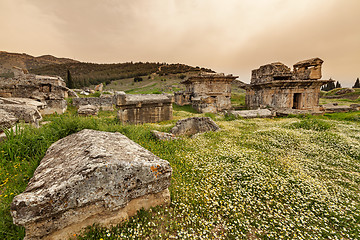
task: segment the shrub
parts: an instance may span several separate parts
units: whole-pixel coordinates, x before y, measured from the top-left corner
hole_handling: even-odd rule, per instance
[[[296,123],[291,124],[291,128],[300,128],[308,130],[321,131],[325,131],[331,128],[332,126],[331,124],[327,122],[322,120],[309,118],[309,119],[300,120],[299,122],[294,122]]]

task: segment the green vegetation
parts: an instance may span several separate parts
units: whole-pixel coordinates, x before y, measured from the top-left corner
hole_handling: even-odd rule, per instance
[[[331,96],[335,96],[337,91],[341,90],[342,89],[346,89],[344,88],[337,88],[333,89],[327,92],[322,92],[322,96],[327,96],[325,97]],[[360,95],[360,89],[353,89],[355,90],[354,92],[350,92],[345,94],[342,94],[341,97],[345,96]]]
[[[245,92],[243,93],[233,93],[231,97],[231,102],[232,106],[236,109],[243,108],[245,108]]]
[[[251,238],[270,239],[360,239],[360,233],[360,121],[359,112],[328,114],[324,116],[299,116],[288,118],[262,119],[227,119],[217,116],[216,121],[222,130],[199,135],[193,139],[187,137],[174,141],[158,141],[151,134],[152,129],[167,131],[175,124],[176,120],[191,116],[204,116],[204,114],[196,114],[190,106],[174,106],[174,120],[161,123],[138,125],[122,125],[117,122],[115,112],[100,112],[98,117],[78,117],[74,108],[69,108],[65,114],[46,116],[44,120],[51,122],[38,129],[28,126],[7,133],[8,139],[0,144],[0,239],[21,239],[25,236],[23,228],[13,225],[9,211],[12,198],[23,191],[34,171],[50,145],[59,139],[86,128],[122,133],[163,159],[168,160],[173,168],[172,183],[170,189],[172,202],[170,206],[153,208],[149,211],[141,210],[138,215],[118,226],[108,229],[94,225],[76,236],[77,239],[166,239],[247,239]]]
[[[102,83],[109,84],[115,80],[131,78],[136,78],[133,82],[138,82],[140,76],[146,76],[156,72],[160,76],[165,76],[171,74],[181,74],[191,72],[197,72],[201,71],[212,72],[212,69],[193,67],[183,64],[150,63],[148,62],[144,63],[140,62],[135,63],[131,62],[114,64],[101,64],[89,63],[76,62],[70,63],[48,65],[37,68],[28,69],[32,73],[43,75],[56,75],[66,79],[67,71],[71,71],[72,79],[74,83],[74,88],[78,88],[86,86],[95,85]]]
[[[67,79],[66,83],[68,88],[72,89],[75,88],[74,81],[73,82],[71,74],[69,70],[67,70],[67,76],[66,81]]]

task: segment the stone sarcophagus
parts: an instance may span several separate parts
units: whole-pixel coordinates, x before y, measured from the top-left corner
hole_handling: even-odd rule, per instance
[[[151,123],[168,120],[172,120],[173,111],[172,107],[173,97],[165,94],[126,94],[122,92],[117,92],[115,95],[115,104],[118,109],[118,118],[120,122],[125,123],[132,123],[136,124],[147,123]]]
[[[266,108],[285,108],[305,110],[317,110],[319,107],[320,87],[325,84],[334,80],[319,80],[321,77],[321,66],[324,61],[319,58],[315,58],[307,60],[301,61],[293,65],[293,71],[285,65],[279,62],[268,64],[252,71],[252,76],[250,84],[246,84],[242,87],[246,89],[246,96],[245,100],[246,104],[249,109]]]
[[[220,74],[207,73],[203,73],[197,76],[193,76],[186,80],[181,83],[185,85],[185,91],[182,91],[175,93],[175,103],[180,106],[187,105],[192,105],[193,108],[199,112],[210,112],[214,113],[225,110],[231,109],[231,85],[233,81],[237,78],[237,76]]]

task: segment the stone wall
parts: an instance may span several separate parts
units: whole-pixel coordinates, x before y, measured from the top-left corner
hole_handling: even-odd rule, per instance
[[[73,101],[73,105],[77,107],[84,105],[91,105],[96,106],[106,111],[110,111],[114,110],[115,99],[112,95],[108,95],[108,96],[97,97],[81,98],[74,98]]]
[[[284,88],[274,86],[265,88],[260,88],[256,89],[252,88],[247,90],[245,100],[246,104],[249,109],[266,108],[266,107],[277,108],[284,108],[309,109],[313,109],[318,107],[319,103],[319,98],[321,82],[305,87],[300,83],[295,83],[291,86]],[[294,99],[294,93],[299,95],[295,95],[299,99]]]
[[[191,104],[193,108],[199,112],[210,112],[215,113],[219,111],[227,110],[231,108],[231,84],[236,77],[236,76],[220,74],[201,74],[197,76],[193,76],[186,80],[181,83],[185,85],[185,91],[175,93],[175,103],[180,106]]]

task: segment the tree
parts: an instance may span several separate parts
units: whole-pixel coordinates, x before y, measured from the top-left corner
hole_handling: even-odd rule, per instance
[[[323,87],[323,89],[321,90],[325,91],[329,91],[333,89],[335,89],[335,85],[334,82],[331,82],[327,84]]]
[[[359,79],[358,77],[353,87],[351,88],[360,88],[360,84]]]
[[[334,88],[342,88],[341,83],[340,85],[339,81],[336,82],[336,87]]]
[[[75,86],[74,87],[74,82],[73,82],[71,74],[69,70],[67,70],[67,86],[69,89],[73,89]]]

